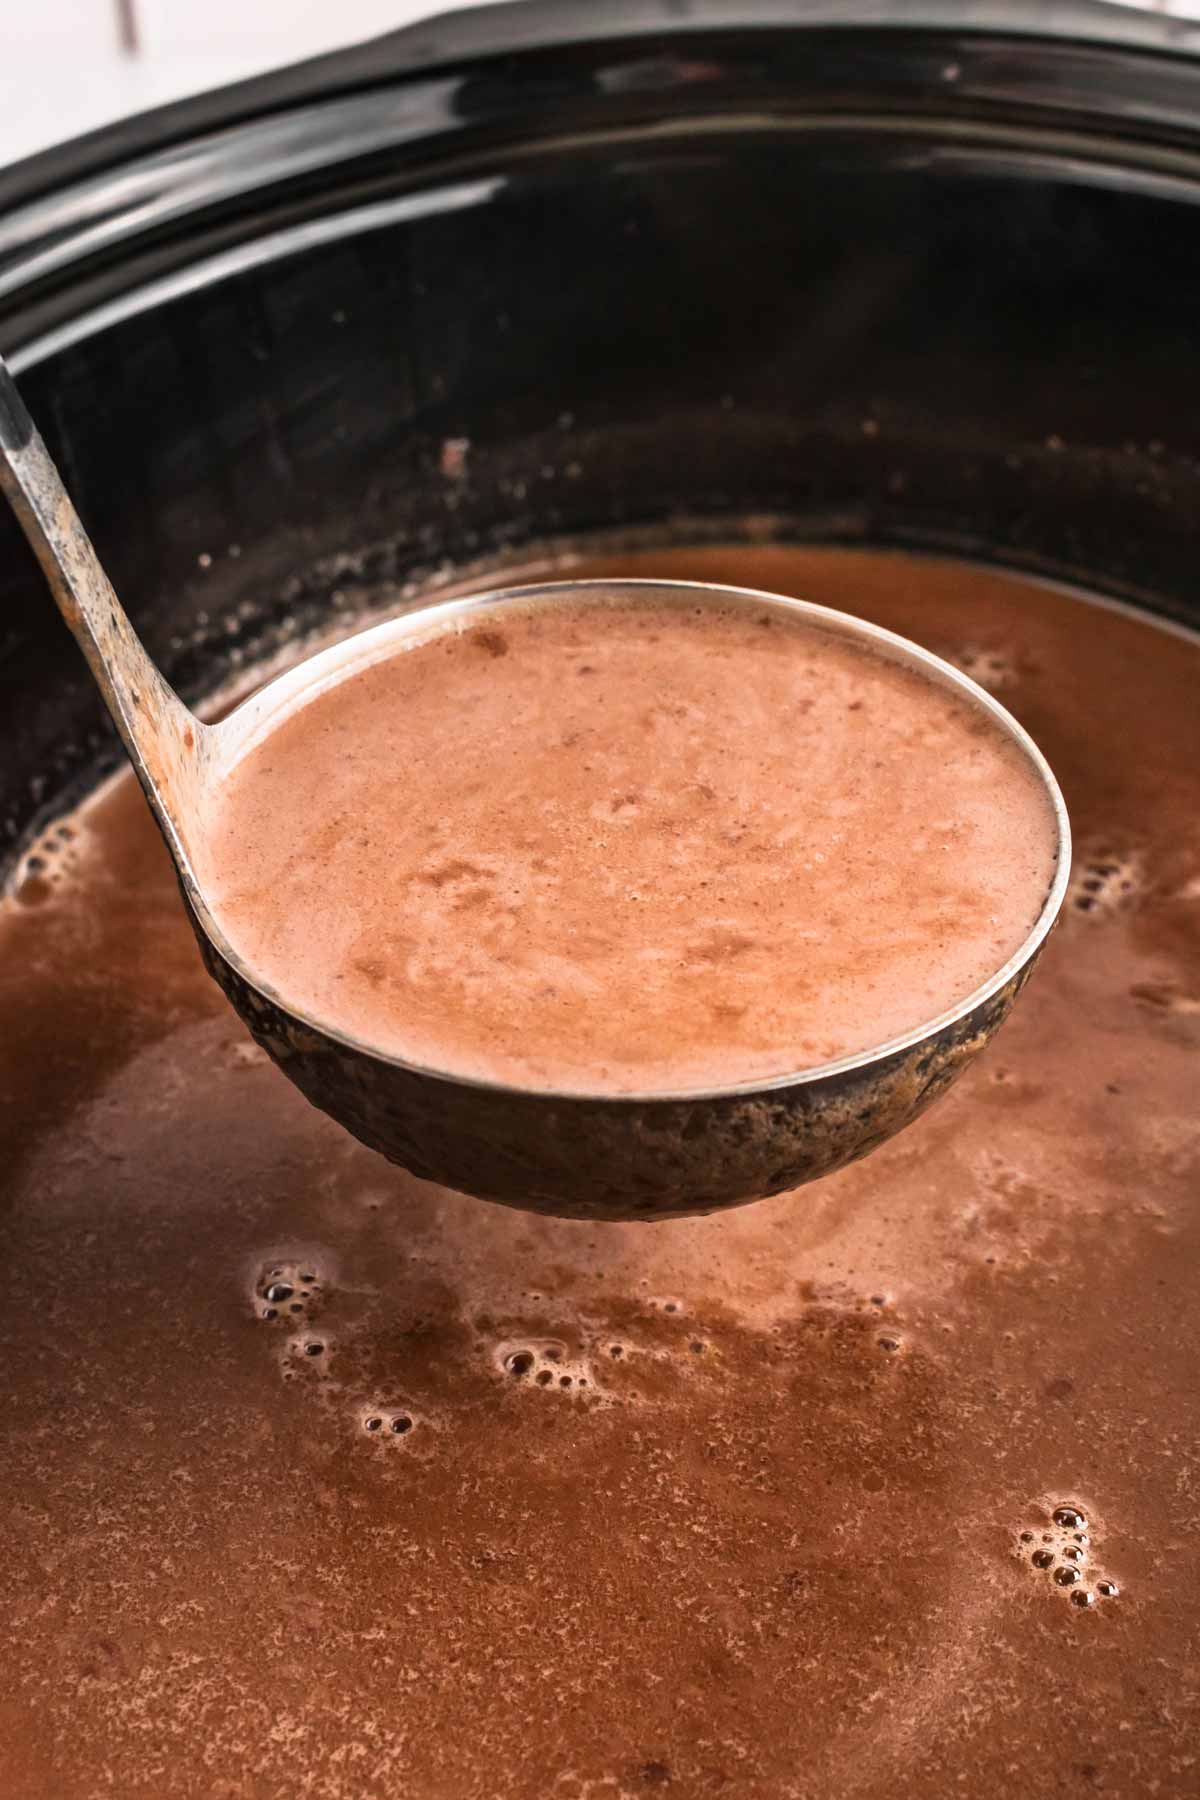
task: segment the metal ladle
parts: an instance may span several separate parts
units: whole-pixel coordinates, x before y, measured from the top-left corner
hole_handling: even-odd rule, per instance
[[[1034,765],[1053,807],[1059,836],[1056,873],[1036,923],[1017,953],[961,1004],[897,1040],[823,1066],[714,1092],[589,1096],[512,1088],[406,1064],[300,1013],[233,951],[208,907],[196,870],[202,865],[204,801],[236,759],[238,750],[275,713],[289,712],[312,683],[355,658],[462,613],[503,606],[512,598],[575,598],[586,584],[566,582],[445,602],[404,615],[319,654],[267,685],[220,724],[208,725],[191,714],[149,658],[116,597],[41,439],[0,360],[0,481],[97,682],[169,848],[205,963],[258,1042],[306,1096],[366,1144],[427,1180],[517,1207],[575,1217],[648,1220],[707,1212],[797,1187],[868,1152],[916,1118],[967,1066],[1004,1020],[1032,968],[1061,906],[1069,873],[1069,824],[1050,768],[1025,732],[988,694],[941,660],[878,626],[802,602],[699,584],[656,582],[590,584],[661,598],[687,589],[697,598],[814,615],[828,627],[875,642],[990,714]]]

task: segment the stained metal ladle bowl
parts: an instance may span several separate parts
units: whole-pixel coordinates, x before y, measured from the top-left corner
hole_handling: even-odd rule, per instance
[[[266,686],[218,725],[205,724],[187,709],[146,654],[118,600],[4,364],[0,360],[0,481],[99,686],[169,848],[206,965],[259,1043],[306,1096],[366,1144],[425,1179],[513,1206],[572,1217],[649,1220],[708,1212],[797,1187],[860,1157],[912,1121],[954,1081],[1002,1023],[1031,970],[1061,906],[1069,871],[1069,825],[1057,784],[1035,745],[1002,707],[950,665],[877,626],[806,603],[701,584],[638,582],[591,584],[653,598],[693,591],[697,598],[811,614],[829,627],[883,646],[990,714],[1033,764],[1054,807],[1058,836],[1056,873],[1036,923],[1017,953],[961,1004],[894,1041],[823,1066],[714,1092],[592,1096],[512,1088],[406,1064],[303,1015],[237,955],[214,920],[201,887],[204,799],[272,714],[290,710],[311,685],[412,634],[425,635],[443,619],[536,597],[571,599],[585,584],[565,582],[446,602],[403,615],[319,654]]]

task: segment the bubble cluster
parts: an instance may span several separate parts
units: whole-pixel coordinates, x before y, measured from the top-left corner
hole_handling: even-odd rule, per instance
[[[948,657],[963,673],[991,692],[1011,686],[1017,677],[1017,668],[1011,656],[1002,650],[967,644],[954,650]]]
[[[43,905],[53,898],[56,889],[76,865],[78,858],[78,828],[65,823],[56,823],[45,830],[30,847],[14,869],[9,889],[13,899],[19,906],[33,908]]]
[[[1109,1577],[1091,1575],[1094,1585],[1088,1585],[1091,1542],[1087,1516],[1075,1503],[1059,1503],[1051,1511],[1051,1528],[1041,1532],[1039,1546],[1030,1553],[1029,1560],[1034,1569],[1049,1573],[1054,1585],[1067,1592],[1073,1605],[1085,1609],[1093,1608],[1098,1598],[1115,1599],[1120,1591],[1116,1582]],[[1026,1546],[1038,1541],[1039,1534],[1029,1528],[1019,1531],[1019,1543]]]
[[[636,1407],[662,1399],[665,1381],[705,1380],[716,1373],[721,1363],[720,1334],[710,1335],[686,1299],[662,1292],[629,1295],[629,1304],[636,1316],[604,1321],[596,1317],[574,1315],[534,1324],[535,1316],[500,1324],[489,1314],[476,1319],[479,1346],[506,1387],[572,1395],[594,1410],[616,1405]],[[524,1291],[521,1302],[540,1301],[542,1294]],[[563,1335],[543,1335],[547,1326]],[[648,1278],[638,1284],[648,1288]]]
[[[568,1357],[566,1345],[558,1340],[543,1340],[538,1342],[505,1343],[498,1347],[497,1357],[503,1371],[514,1381],[542,1389],[555,1389],[563,1392],[589,1389],[594,1384],[587,1359]]]
[[[254,1305],[259,1317],[268,1322],[285,1321],[294,1325],[302,1319],[313,1317],[319,1307],[323,1293],[321,1274],[311,1261],[289,1261],[278,1259],[262,1266],[254,1286]],[[320,1350],[308,1348],[307,1353],[312,1355],[320,1354]]]
[[[261,1265],[252,1289],[252,1303],[256,1317],[271,1328],[286,1328],[288,1336],[280,1346],[283,1380],[291,1381],[300,1367],[309,1366],[322,1384],[327,1383],[331,1348],[327,1334],[313,1327],[325,1296],[325,1286],[321,1271],[313,1260],[276,1258]]]
[[[1079,858],[1072,873],[1068,901],[1075,911],[1098,916],[1111,914],[1129,905],[1135,898],[1141,882],[1140,859],[1133,853],[1120,854],[1104,846]]]
[[[406,1438],[414,1430],[415,1420],[410,1410],[393,1410],[381,1406],[366,1410],[361,1417],[362,1428],[367,1434],[384,1439]]]

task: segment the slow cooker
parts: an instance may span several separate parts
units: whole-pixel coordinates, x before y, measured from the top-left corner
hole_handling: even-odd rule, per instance
[[[1193,1118],[1153,1108],[1194,1078],[1196,992],[1160,962],[1195,968],[1194,938],[1136,918],[1139,846],[1087,835],[1054,1030],[1036,983],[976,1088],[854,1172],[727,1220],[638,1229],[506,1216],[377,1164],[275,1086],[199,974],[155,962],[178,922],[141,841],[114,862],[123,813],[86,885],[88,927],[46,955],[48,865],[86,854],[87,798],[118,764],[112,731],[12,519],[0,516],[0,849],[23,934],[4,949],[8,1468],[0,1784],[7,1795],[616,1800],[645,1791],[816,1800],[819,1795],[1194,1793],[1195,1457]],[[1121,759],[1118,684],[1088,663],[1097,632],[1128,632],[1122,670],[1193,669],[1200,469],[1200,27],[1102,4],[796,4],[791,0],[525,0],[463,13],[100,131],[0,173],[0,344],[150,652],[197,705],[381,608],[549,560],[734,569],[738,544],[853,572],[880,552],[934,584],[945,641],[978,646],[1014,573],[1057,598],[1055,689],[1078,720],[1088,679],[1105,691],[1092,748]],[[1084,1093],[1098,1042],[1113,1049],[1093,1102],[1117,1135],[1022,1161],[1022,1104],[1065,1115]],[[1198,760],[1182,699],[1155,764],[1131,725],[1128,811]],[[1109,895],[1145,966],[1132,978],[1091,918]],[[1088,967],[1151,1038],[1126,1041],[1072,968]],[[899,1240],[928,1245],[929,1294],[887,1276]],[[100,980],[119,924],[122,982],[146,992],[118,1006]],[[1049,1099],[1020,1059],[1042,1055],[1059,1086]],[[1122,1348],[1108,1388],[1104,1333]]]

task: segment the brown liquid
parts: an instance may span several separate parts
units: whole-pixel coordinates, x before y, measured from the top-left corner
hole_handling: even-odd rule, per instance
[[[307,1015],[415,1063],[503,1081],[590,1091],[714,1087],[809,1067],[895,1039],[966,998],[1020,949],[1044,902],[1055,867],[1055,823],[1042,782],[1026,757],[980,709],[913,669],[844,637],[771,612],[607,600],[522,611],[512,605],[348,676],[284,719],[233,770],[214,809],[210,872],[213,910],[244,961]]]
[[[1197,645],[1033,584],[954,565],[836,552],[735,550],[647,556],[632,571],[742,581],[859,609],[981,672],[1042,744],[1062,781],[1078,835],[1074,893],[1023,1002],[994,1045],[936,1109],[867,1160],[801,1192],[710,1220],[609,1228],[523,1216],[421,1185],[350,1141],[257,1053],[200,966],[167,862],[131,781],[89,808],[80,835],[0,918],[0,1186],[3,1202],[0,1630],[8,1652],[0,1711],[0,1794],[27,1800],[598,1800],[659,1792],[692,1800],[1060,1800],[1093,1795],[1193,1800],[1200,1725],[1194,1670],[1200,1662],[1197,1050],[1200,1037],[1200,764]],[[1054,1578],[1074,1534],[1051,1526],[1052,1509],[1072,1501],[1089,1517],[1082,1589],[1121,1588],[1084,1610]]]

